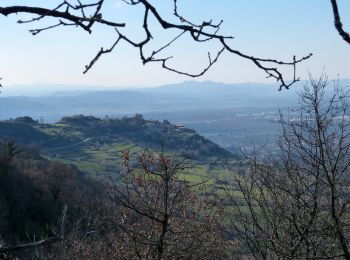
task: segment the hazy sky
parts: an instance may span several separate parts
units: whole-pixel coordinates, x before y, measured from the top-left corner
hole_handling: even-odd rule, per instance
[[[299,76],[305,78],[308,71],[315,75],[319,74],[324,67],[331,78],[337,77],[338,72],[341,78],[350,78],[350,46],[341,40],[334,29],[330,1],[325,0],[180,0],[179,5],[184,16],[190,18],[196,22],[213,18],[214,21],[223,19],[222,33],[236,37],[231,42],[231,46],[247,54],[265,57],[283,59],[291,58],[293,54],[304,56],[311,52],[315,53],[313,57],[298,67]],[[26,30],[39,27],[41,24],[17,25],[18,16],[0,17],[1,48],[0,53],[0,76],[4,77],[2,83],[6,85],[19,84],[31,84],[41,82],[60,84],[131,86],[149,86],[177,82],[190,79],[163,70],[157,65],[143,66],[138,58],[138,51],[124,44],[119,46],[113,53],[102,58],[86,76],[82,74],[84,67],[102,46],[107,47],[112,44],[116,36],[111,28],[106,29],[100,26],[95,27],[91,35],[75,27],[55,29],[33,36]],[[251,63],[231,54],[227,53],[221,59],[208,73],[198,80],[210,80],[230,83],[237,82],[266,82],[265,75]],[[185,38],[167,52],[175,55],[174,65],[179,68],[187,68],[194,72],[198,71],[207,60],[207,51],[218,51],[218,46],[214,44],[203,45],[193,44]],[[141,9],[128,7],[120,0],[106,0],[105,16],[118,21],[127,21],[129,26],[124,32],[140,38]],[[29,1],[1,0],[0,6],[15,5],[52,4],[60,1],[33,0]],[[350,32],[350,1],[340,0],[339,4],[341,8],[345,28]],[[153,2],[166,17],[172,12],[172,0],[154,0]],[[166,40],[173,34],[166,34],[157,26],[152,26],[151,30],[154,36],[160,34],[159,41],[155,42],[155,47]]]

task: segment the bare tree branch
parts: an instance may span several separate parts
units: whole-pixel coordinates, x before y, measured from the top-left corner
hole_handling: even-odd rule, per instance
[[[125,27],[125,23],[116,23],[109,21],[104,20],[97,15],[89,18],[85,16],[77,16],[69,13],[69,7],[65,12],[38,7],[19,6],[12,6],[8,7],[0,7],[0,14],[7,16],[11,14],[25,13],[36,14],[40,16],[27,22],[37,21],[45,17],[50,17],[61,18],[69,21],[74,23],[75,25],[79,26],[90,33],[91,33],[91,28],[94,23],[99,23],[115,27]],[[19,20],[18,23],[26,23],[23,21]],[[84,22],[89,22],[86,26]],[[86,7],[81,7],[84,8]]]
[[[37,241],[29,243],[22,244],[11,246],[0,247],[0,254],[5,253],[32,248],[34,248],[42,246],[51,244],[56,242],[61,241],[64,239],[64,229],[66,217],[67,209],[67,205],[65,205],[63,209],[60,224],[60,234],[56,236],[50,237]]]
[[[102,47],[91,61],[85,67],[84,73],[88,72],[104,54],[111,53],[122,40],[132,46],[138,49],[142,63],[145,65],[148,63],[159,63],[162,68],[175,73],[191,77],[199,77],[203,75],[217,62],[224,51],[250,61],[260,70],[264,72],[268,78],[272,78],[279,83],[279,91],[283,88],[287,89],[300,79],[296,75],[296,65],[310,58],[312,53],[298,59],[294,55],[290,61],[283,61],[275,59],[263,58],[252,56],[241,52],[231,47],[227,40],[233,40],[233,37],[219,34],[223,21],[215,23],[211,20],[202,22],[197,24],[193,22],[181,15],[178,6],[178,0],[173,0],[174,10],[173,16],[179,20],[179,23],[173,23],[164,18],[157,9],[155,5],[146,0],[124,0],[124,2],[131,6],[141,5],[144,9],[142,26],[145,36],[142,40],[138,42],[133,40],[128,36],[121,33],[118,29],[127,26],[125,23],[103,19],[102,9],[104,5],[104,0],[100,0],[90,4],[83,4],[78,0],[73,4],[66,0],[61,2],[58,6],[52,9],[39,7],[19,6],[0,7],[0,14],[6,16],[19,13],[27,13],[37,15],[37,16],[25,21],[19,19],[18,23],[29,23],[38,22],[47,17],[56,18],[59,20],[52,25],[30,30],[33,35],[39,34],[44,31],[63,26],[77,26],[90,33],[94,24],[99,24],[114,28],[117,34],[115,42],[110,48],[106,49]],[[175,44],[178,39],[185,34],[189,35],[194,42],[201,43],[210,41],[217,42],[218,50],[215,55],[208,53],[208,64],[203,67],[199,72],[195,73],[181,70],[169,65],[169,61],[173,56],[159,57],[160,53],[167,48]],[[149,26],[149,22],[152,16],[165,31],[177,31],[179,35],[174,38],[159,48],[155,49],[147,54],[144,47],[151,45],[152,40],[157,39],[156,35],[153,35]],[[292,68],[293,77],[290,81],[286,79],[280,70],[282,66]]]
[[[339,34],[343,39],[343,40],[349,44],[350,44],[350,37],[349,33],[344,30],[343,28],[343,24],[342,24],[340,16],[338,7],[337,0],[331,0],[332,7],[333,11],[334,21],[334,25]]]

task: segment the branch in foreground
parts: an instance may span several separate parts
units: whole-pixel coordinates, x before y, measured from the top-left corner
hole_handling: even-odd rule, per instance
[[[64,228],[67,210],[67,205],[65,205],[63,209],[62,215],[60,223],[60,234],[56,236],[46,238],[39,241],[28,243],[11,246],[0,247],[0,254],[2,254],[26,249],[33,248],[50,244],[60,241],[64,240]]]
[[[331,0],[332,8],[333,9],[334,23],[335,27],[339,34],[343,39],[343,40],[349,44],[350,44],[350,37],[349,33],[345,32],[343,28],[343,23],[342,25],[341,19],[339,13],[338,5],[336,0]]]
[[[99,23],[115,27],[125,27],[125,23],[117,23],[109,21],[103,19],[97,14],[91,17],[81,16],[77,16],[70,13],[71,5],[67,5],[67,1],[65,1],[54,9],[50,9],[38,7],[20,6],[0,7],[0,14],[7,16],[11,14],[26,13],[32,14],[39,15],[38,17],[25,21],[19,20],[18,23],[27,23],[41,20],[45,17],[61,18],[74,23],[76,25],[91,33],[91,28],[94,23]],[[67,6],[65,11],[58,11],[59,8]],[[85,21],[88,24],[84,24]],[[60,25],[65,25],[64,23]]]
[[[7,16],[11,14],[24,13],[34,14],[39,16],[25,21],[19,20],[18,23],[29,23],[38,22],[47,17],[56,18],[59,20],[51,26],[29,30],[34,35],[38,34],[44,31],[63,26],[74,26],[79,27],[91,34],[93,24],[100,24],[105,26],[114,28],[117,34],[115,43],[109,49],[101,48],[95,56],[85,68],[84,73],[88,72],[104,54],[111,53],[122,40],[138,50],[141,60],[144,65],[151,62],[159,63],[166,70],[179,74],[191,77],[199,77],[206,73],[218,60],[224,51],[240,57],[246,60],[250,60],[258,69],[263,71],[268,78],[273,78],[280,84],[279,89],[285,88],[287,89],[300,79],[296,75],[296,65],[312,57],[311,53],[299,59],[294,56],[290,61],[283,61],[275,59],[261,58],[242,53],[238,50],[234,49],[229,45],[228,40],[232,40],[234,37],[219,34],[223,21],[215,23],[211,20],[198,23],[194,23],[180,14],[178,6],[178,0],[173,0],[174,10],[173,15],[180,23],[173,23],[163,17],[154,5],[147,0],[122,0],[130,6],[142,5],[144,9],[142,17],[143,20],[142,27],[145,37],[140,41],[134,41],[128,36],[121,33],[117,28],[126,27],[125,23],[110,21],[103,18],[102,11],[105,1],[100,0],[93,3],[84,5],[78,0],[75,5],[66,0],[53,9],[37,7],[20,6],[0,7],[0,14]],[[189,35],[193,42],[201,43],[211,41],[218,43],[218,50],[213,58],[209,52],[208,55],[209,63],[196,73],[181,70],[168,65],[168,61],[174,56],[159,57],[162,51],[175,44],[177,40],[186,34]],[[146,53],[145,49],[150,46],[151,42],[157,37],[151,33],[149,26],[151,16],[164,30],[177,31],[178,35],[159,48]],[[293,76],[291,81],[286,80],[279,69],[287,66],[292,68]]]

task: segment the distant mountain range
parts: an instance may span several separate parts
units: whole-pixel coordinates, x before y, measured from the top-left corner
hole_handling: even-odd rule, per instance
[[[190,111],[197,111],[211,109],[220,109],[250,107],[273,107],[290,105],[295,104],[296,100],[295,90],[283,91],[279,92],[276,85],[253,83],[231,84],[216,83],[207,81],[203,82],[189,81],[178,84],[166,85],[155,88],[142,88],[126,90],[107,90],[105,89],[96,91],[91,89],[85,90],[81,87],[74,89],[55,92],[41,96],[30,97],[26,96],[0,96],[0,119],[14,118],[20,116],[30,116],[37,119],[41,117],[45,120],[51,122],[65,116],[80,114],[100,116],[109,115],[116,116],[140,113],[144,114],[151,113],[158,113]],[[58,86],[51,87],[48,85],[45,89],[57,89]],[[35,86],[33,86],[33,92],[37,91]],[[39,89],[44,89],[41,84]],[[67,86],[60,88],[67,89]]]
[[[64,116],[80,114],[102,117],[106,115],[119,117],[125,115],[144,114],[146,118],[159,119],[168,119],[167,115],[179,114],[184,115],[189,113],[219,111],[229,111],[252,108],[258,111],[262,109],[273,109],[296,106],[298,98],[296,93],[300,90],[303,83],[295,84],[291,90],[278,91],[278,86],[274,84],[250,83],[226,84],[208,81],[201,82],[193,81],[187,81],[182,83],[166,85],[155,88],[144,88],[117,90],[108,90],[104,86],[97,90],[92,87],[85,89],[81,86],[76,87],[72,86],[47,85],[39,84],[38,89],[47,94],[40,96],[0,96],[0,120],[25,116],[30,116],[36,119],[42,118],[45,122],[53,122]],[[350,85],[350,80],[341,80],[341,85]],[[33,92],[37,91],[36,86],[32,85]],[[8,94],[5,87],[3,91],[4,95]],[[54,91],[61,88],[61,91]]]

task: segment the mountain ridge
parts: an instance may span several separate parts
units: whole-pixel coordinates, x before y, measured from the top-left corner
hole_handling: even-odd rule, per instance
[[[288,91],[277,92],[277,86],[264,84],[265,85],[256,85],[253,83],[236,84],[236,85],[211,82],[207,81],[203,82],[190,81],[185,83],[165,85],[157,88],[142,89],[85,91],[62,92],[51,95],[36,97],[28,97],[24,96],[12,97],[5,97],[0,95],[0,119],[6,119],[29,115],[34,118],[38,119],[42,117],[50,122],[52,122],[62,117],[77,114],[84,114],[102,117],[106,115],[113,116],[120,116],[138,113],[144,114],[151,113],[182,111],[197,111],[205,109],[210,106],[213,109],[226,109],[248,107],[257,107],[285,105],[289,105],[295,103],[294,95],[292,91]]]

